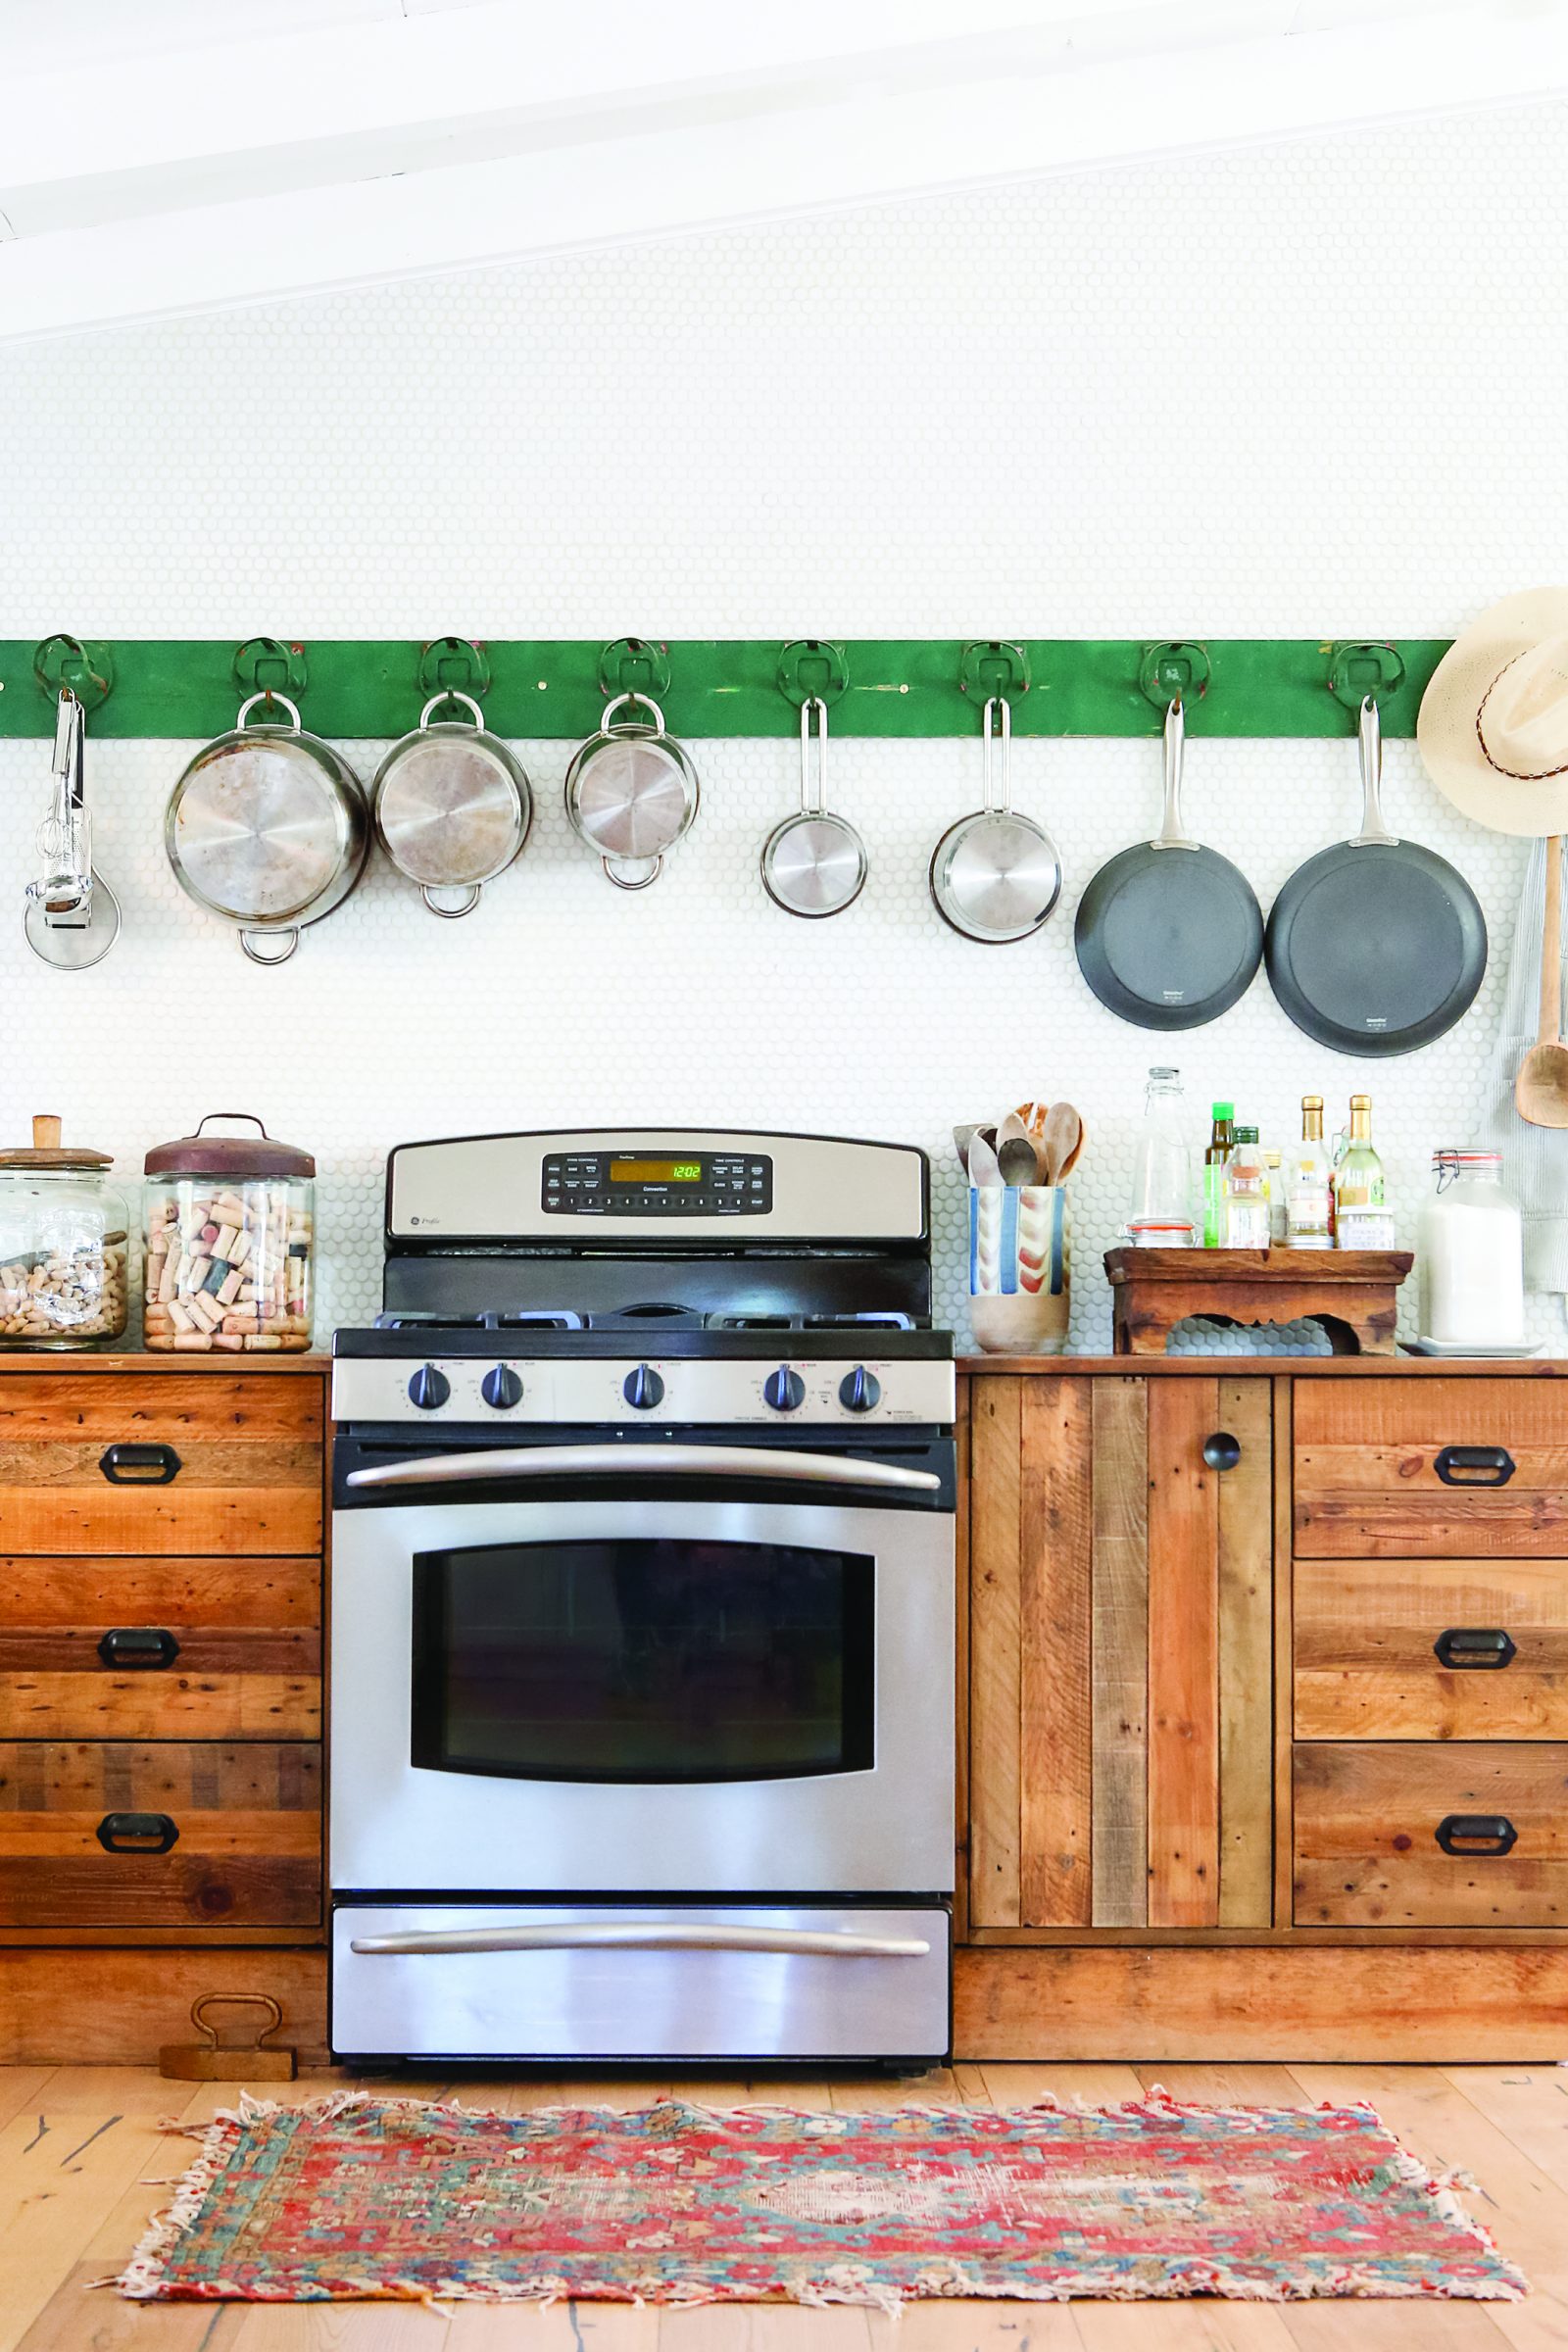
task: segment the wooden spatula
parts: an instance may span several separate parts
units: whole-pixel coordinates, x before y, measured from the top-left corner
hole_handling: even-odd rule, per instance
[[[1545,889],[1538,1041],[1526,1055],[1516,1078],[1515,1099],[1520,1116],[1529,1123],[1547,1128],[1568,1128],[1568,1048],[1561,1036],[1562,941],[1560,908],[1562,837],[1552,835],[1545,843]]]

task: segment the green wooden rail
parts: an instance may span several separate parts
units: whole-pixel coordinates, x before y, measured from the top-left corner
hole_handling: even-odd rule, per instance
[[[791,737],[803,693],[821,693],[831,706],[833,734],[870,738],[975,736],[987,693],[1006,691],[1016,737],[1141,737],[1158,734],[1163,704],[1181,687],[1193,736],[1330,738],[1351,736],[1359,694],[1376,691],[1385,735],[1412,736],[1422,693],[1448,641],[1229,640],[1154,646],[1144,640],[872,640],[586,641],[378,641],[82,640],[58,636],[42,642],[0,641],[0,738],[46,737],[54,728],[53,689],[64,677],[82,696],[94,737],[208,739],[231,726],[244,694],[269,687],[293,695],[308,728],[329,739],[395,738],[416,723],[429,694],[451,687],[478,694],[488,725],[507,738],[579,740],[595,730],[611,693],[641,686],[656,693],[671,733],[690,738]]]

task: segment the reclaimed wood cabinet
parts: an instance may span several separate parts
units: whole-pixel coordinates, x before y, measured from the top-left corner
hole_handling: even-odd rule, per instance
[[[0,1357],[0,2060],[155,2062],[160,2043],[193,2038],[188,2006],[203,1992],[269,1992],[284,2006],[283,2038],[316,2058],[324,2053],[322,1709],[325,1370],[320,1359],[283,1358],[264,1368],[131,1356]]]
[[[969,1919],[975,1927],[1262,1927],[1272,1918],[1272,1474],[1269,1383],[1263,1379],[1091,1379],[1071,1374],[977,1380],[971,1404]]]
[[[976,1361],[965,1367],[960,1451],[966,1466],[960,1688],[967,1723],[960,1802],[956,2049],[962,2058],[1568,2058],[1568,1365],[1440,1367],[1391,1360],[1122,1358]]]

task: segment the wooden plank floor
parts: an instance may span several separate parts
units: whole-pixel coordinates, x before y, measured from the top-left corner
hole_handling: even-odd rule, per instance
[[[1535,2284],[1523,2303],[1115,2304],[911,2303],[898,2326],[858,2310],[808,2311],[794,2307],[711,2307],[677,2313],[601,2305],[464,2307],[438,2312],[392,2306],[137,2306],[87,2285],[120,2267],[165,2191],[145,2183],[173,2176],[187,2160],[188,2143],[159,2134],[160,2118],[198,2122],[232,2100],[238,2085],[191,2090],[141,2069],[0,2069],[0,2352],[1568,2352],[1568,2071],[1545,2067],[1015,2066],[943,2070],[911,2084],[701,2080],[690,2083],[573,2080],[571,2083],[398,2077],[401,2091],[514,2110],[572,2098],[632,2106],[678,2088],[713,2105],[779,2095],[800,2106],[880,2107],[919,2098],[937,2103],[1022,2104],[1049,2094],[1104,2103],[1136,2096],[1158,2079],[1177,2096],[1201,2102],[1290,2104],[1369,2097],[1407,2144],[1436,2170],[1464,2169],[1478,2184],[1469,2201]],[[338,2078],[306,2079],[284,2095],[314,2096]]]

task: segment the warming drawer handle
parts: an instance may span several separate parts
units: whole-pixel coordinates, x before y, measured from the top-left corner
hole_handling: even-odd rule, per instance
[[[792,1484],[938,1493],[942,1482],[936,1473],[878,1462],[760,1447],[672,1445],[588,1444],[516,1449],[505,1448],[423,1457],[350,1472],[345,1484],[357,1490],[416,1485],[527,1482],[554,1476],[658,1475],[724,1480],[752,1478]]]
[[[625,1925],[587,1922],[535,1926],[522,1925],[452,1931],[416,1931],[351,1938],[351,1951],[366,1956],[486,1954],[559,1950],[692,1950],[844,1958],[918,1958],[928,1956],[931,1946],[924,1938],[874,1936],[833,1931],[800,1931],[735,1926]]]
[[[1458,1858],[1490,1858],[1505,1856],[1517,1842],[1518,1832],[1508,1817],[1449,1815],[1439,1824],[1436,1833],[1437,1842],[1444,1851]]]
[[[98,1655],[105,1667],[143,1670],[167,1669],[179,1655],[180,1644],[172,1632],[166,1628],[144,1627],[122,1627],[106,1630],[96,1646]]]
[[[1440,1480],[1452,1486],[1498,1488],[1506,1485],[1514,1475],[1517,1465],[1503,1446],[1446,1446],[1437,1454],[1433,1467]]]
[[[103,1816],[95,1833],[98,1841],[107,1852],[129,1855],[162,1854],[169,1852],[178,1840],[179,1830],[171,1816],[161,1813],[116,1812]]]
[[[1505,1630],[1498,1628],[1453,1627],[1445,1630],[1434,1644],[1435,1655],[1446,1668],[1468,1671],[1498,1670],[1506,1667],[1517,1653],[1516,1644]]]
[[[130,1443],[123,1442],[111,1445],[100,1458],[99,1467],[103,1476],[112,1483],[125,1485],[162,1485],[174,1482],[182,1466],[178,1453],[167,1444]]]

